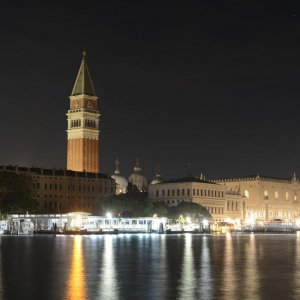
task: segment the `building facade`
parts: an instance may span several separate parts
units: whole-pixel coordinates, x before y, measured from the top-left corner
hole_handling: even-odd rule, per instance
[[[41,212],[64,212],[79,211],[84,212],[99,213],[99,209],[102,198],[115,194],[115,181],[107,175],[100,173],[79,172],[62,169],[58,170],[54,169],[47,169],[32,167],[32,168],[13,166],[0,166],[0,172],[3,171],[12,172],[31,177],[33,195],[39,204]]]
[[[244,207],[245,209],[244,198],[239,193],[227,192],[226,187],[223,185],[193,177],[186,177],[168,181],[149,185],[148,192],[148,196],[151,201],[165,202],[164,203],[169,206],[176,205],[183,201],[196,203],[206,207],[212,216],[212,222],[239,222],[243,221],[245,214]]]
[[[245,203],[245,209],[246,213],[245,218],[245,223],[254,223],[271,221],[275,219],[281,219],[287,222],[297,222],[300,218],[300,183],[294,174],[292,179],[277,178],[261,176],[257,175],[258,176],[251,176],[239,178],[224,179],[220,179],[213,181],[226,187],[226,192],[234,192],[242,194],[246,200]]]
[[[70,108],[67,114],[68,125],[67,134],[67,169],[80,172],[88,172],[99,173],[99,121],[100,115],[97,106],[97,98],[86,61],[86,55],[84,51],[82,61],[79,70],[70,98]]]

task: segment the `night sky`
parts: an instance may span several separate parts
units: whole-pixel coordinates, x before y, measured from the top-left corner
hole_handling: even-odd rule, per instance
[[[202,173],[208,178],[233,177],[254,174],[283,177],[291,177],[295,170],[300,176],[300,5],[299,1],[217,1],[213,0],[177,1],[107,1],[60,2],[48,1],[33,2],[27,1],[16,3],[7,1],[1,4],[0,21],[1,54],[0,90],[1,108],[0,129],[0,164],[64,168],[66,164],[66,115],[69,103],[69,97],[80,65],[83,50],[87,50],[87,61],[99,101],[101,115],[100,150],[100,168],[102,172],[114,172],[114,159],[119,158],[121,173],[127,177],[132,171],[136,157],[140,158],[144,174],[149,178],[153,177],[155,164],[160,164],[163,177],[174,178],[186,175],[187,163],[191,162],[193,175],[198,176]]]

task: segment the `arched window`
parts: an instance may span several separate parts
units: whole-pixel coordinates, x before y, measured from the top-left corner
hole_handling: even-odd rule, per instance
[[[286,191],[285,196],[286,200],[289,200],[289,193],[287,192]]]
[[[268,197],[268,191],[266,189],[264,192],[264,196],[267,197]]]
[[[244,191],[244,196],[247,198],[249,198],[249,191],[247,190]]]
[[[275,199],[277,200],[279,197],[279,195],[277,191],[275,191]]]

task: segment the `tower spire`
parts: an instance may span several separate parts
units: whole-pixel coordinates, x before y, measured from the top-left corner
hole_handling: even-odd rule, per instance
[[[71,96],[82,95],[96,96],[95,90],[94,87],[89,71],[86,60],[86,51],[83,51],[82,56],[82,61],[76,79],[71,95]]]

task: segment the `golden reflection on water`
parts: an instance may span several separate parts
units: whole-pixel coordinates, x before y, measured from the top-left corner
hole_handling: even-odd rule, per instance
[[[244,291],[246,292],[244,296],[245,299],[259,299],[259,287],[261,279],[257,264],[258,264],[257,260],[258,258],[257,256],[255,235],[251,234],[249,237],[249,242],[246,246],[246,259],[244,271],[245,273]]]
[[[119,289],[118,285],[116,269],[114,255],[113,241],[114,237],[110,235],[108,235],[103,238],[104,244],[104,250],[102,256],[102,261],[103,261],[100,273],[101,274],[99,288],[98,287],[99,298],[97,299],[114,300],[119,299]]]
[[[80,299],[80,300],[85,299],[86,299],[86,291],[85,274],[83,258],[82,249],[82,237],[80,236],[74,236],[73,241],[72,257],[70,275],[68,285],[67,295],[67,299],[75,300]]]
[[[184,255],[183,257],[181,277],[179,291],[179,299],[195,299],[196,283],[197,285],[194,266],[194,261],[192,245],[192,235],[190,234],[186,234],[185,237]]]

